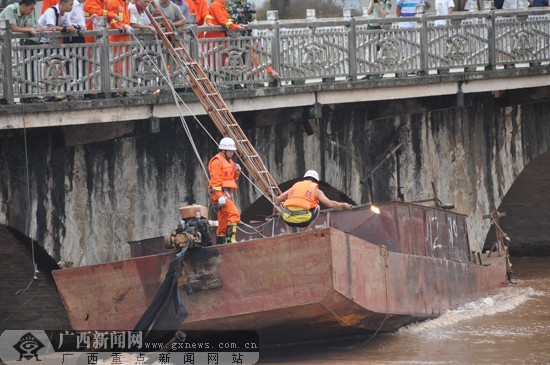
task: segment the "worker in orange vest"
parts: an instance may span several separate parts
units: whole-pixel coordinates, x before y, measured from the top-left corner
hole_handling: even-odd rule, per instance
[[[314,222],[318,215],[319,211],[319,203],[321,203],[329,208],[342,209],[352,209],[352,205],[348,203],[334,201],[327,198],[325,194],[318,188],[319,180],[319,174],[314,170],[308,170],[305,174],[302,181],[297,182],[293,186],[278,197],[274,202],[277,206],[284,202],[283,213],[282,217],[286,224],[298,231],[300,229],[304,230]]]
[[[214,0],[209,8],[209,14],[207,18],[211,19],[211,25],[218,26],[222,26],[229,30],[242,32],[246,29],[244,26],[236,24],[230,19],[229,14],[226,9],[229,0]],[[219,54],[213,54],[209,63],[211,67],[215,70],[221,69],[225,63],[227,56],[224,52],[222,52],[221,59],[221,64],[217,64],[216,60],[219,60]],[[212,31],[206,33],[206,38],[224,38],[227,36],[225,31]],[[213,44],[208,47],[219,49],[221,48],[216,44]]]
[[[110,29],[118,30],[119,34],[109,35],[109,43],[120,42],[130,42],[130,36],[133,32],[133,29],[130,24],[130,17],[128,7],[128,0],[108,0],[107,7],[107,12],[115,14],[120,19],[116,22],[110,22]],[[126,55],[129,51],[129,46],[118,45],[113,47],[114,69],[115,75],[126,75],[129,73],[130,59],[130,54]],[[115,87],[119,87],[121,79],[117,76],[115,76]],[[117,94],[120,95],[124,95],[124,92]],[[115,60],[120,57],[120,60]]]
[[[211,201],[218,213],[218,227],[216,232],[217,240],[217,244],[230,243],[236,242],[236,238],[237,224],[240,220],[240,215],[238,210],[233,201],[233,190],[238,188],[236,181],[240,175],[241,169],[239,165],[234,163],[232,159],[237,149],[234,140],[226,137],[221,140],[219,144],[219,152],[210,161],[208,166],[210,177],[209,189]]]

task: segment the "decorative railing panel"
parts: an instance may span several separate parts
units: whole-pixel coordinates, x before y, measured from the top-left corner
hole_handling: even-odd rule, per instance
[[[269,81],[269,73],[272,64],[271,49],[272,38],[266,31],[260,36],[246,36],[237,38],[233,37],[217,38],[205,38],[199,39],[202,66],[212,82],[218,85],[224,84],[230,86],[240,84],[251,84]]]
[[[490,20],[487,13],[477,13],[473,15],[467,14],[450,15],[446,24],[440,25],[441,17],[426,17],[427,23],[427,45],[426,49],[427,55],[427,68],[440,70],[454,68],[473,68],[479,66],[484,66],[489,64],[490,56],[489,52],[490,46],[489,32]]]
[[[549,14],[536,14],[528,15],[528,13],[518,14],[502,14],[505,16],[497,16],[494,23],[496,58],[497,63],[502,64],[527,63],[541,62],[549,60],[549,54],[550,18]]]
[[[23,45],[18,42],[13,42],[11,64],[13,84],[13,92],[15,97],[30,97],[39,95],[50,96],[62,94],[67,95],[79,94],[83,92],[99,92],[101,85],[99,76],[101,65],[98,61],[94,63],[93,59],[98,50],[96,45],[77,44],[57,45],[44,44],[40,45]]]
[[[348,29],[343,26],[338,27],[330,26],[325,28],[321,27],[316,27],[296,29],[280,32],[280,46],[281,73],[291,79],[298,79],[339,77],[348,75],[349,48],[348,43]]]

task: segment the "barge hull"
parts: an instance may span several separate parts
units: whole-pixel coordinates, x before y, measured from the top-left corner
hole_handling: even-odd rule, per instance
[[[294,341],[381,330],[392,331],[409,323],[438,316],[449,309],[454,309],[467,302],[489,294],[506,283],[506,266],[504,257],[484,258],[484,265],[464,263],[438,258],[391,252],[385,248],[332,228],[326,228],[296,234],[279,236],[193,250],[187,256],[185,262],[185,274],[190,277],[207,274],[217,274],[221,279],[221,287],[184,296],[184,303],[189,313],[184,323],[174,325],[180,329],[253,329],[259,331],[263,343]],[[173,253],[135,258],[125,261],[54,271],[54,277],[74,330],[132,330],[153,298],[165,275]]]

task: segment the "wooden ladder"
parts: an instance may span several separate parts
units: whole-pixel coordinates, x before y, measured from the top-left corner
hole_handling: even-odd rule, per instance
[[[186,80],[221,134],[225,137],[230,137],[235,141],[237,148],[237,155],[264,195],[273,202],[282,192],[267,169],[256,151],[227,107],[225,103],[196,60],[191,57],[184,47],[182,42],[176,38],[176,33],[154,1],[151,4],[155,10],[155,17],[146,7],[145,11],[160,38],[172,57],[173,61],[182,68],[182,72]],[[163,25],[163,29],[159,23]]]

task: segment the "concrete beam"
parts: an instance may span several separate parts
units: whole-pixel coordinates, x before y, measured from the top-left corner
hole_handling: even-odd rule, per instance
[[[457,82],[449,82],[430,85],[406,85],[385,87],[381,86],[375,88],[371,88],[360,90],[342,90],[324,91],[318,92],[317,101],[321,104],[332,104],[387,100],[392,100],[431,96],[450,95],[456,95],[459,89]]]
[[[232,113],[321,105],[362,102],[413,99],[424,97],[501,91],[548,87],[550,83],[550,70],[539,68],[535,69],[526,68],[513,70],[500,70],[483,73],[453,73],[445,75],[432,75],[421,77],[393,78],[385,78],[378,80],[307,84],[299,86],[287,85],[275,88],[259,88],[255,90],[243,90],[222,93],[228,108]],[[172,95],[137,96],[120,99],[101,99],[89,101],[74,101],[55,103],[14,105],[8,106],[0,105],[0,129],[13,129],[91,124],[143,120],[151,118],[170,118],[179,116],[179,112],[171,96]],[[195,115],[206,115],[204,109],[193,94],[181,94],[185,104],[181,106],[181,112],[184,117]]]
[[[528,88],[550,86],[550,75],[540,75],[536,77],[520,77],[497,79],[469,80],[462,83],[462,92],[466,94],[471,93],[488,92],[504,90],[523,89]]]

